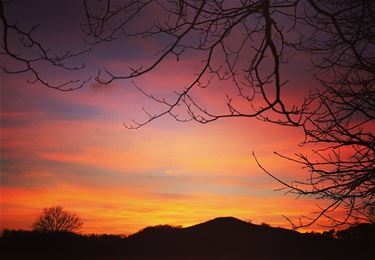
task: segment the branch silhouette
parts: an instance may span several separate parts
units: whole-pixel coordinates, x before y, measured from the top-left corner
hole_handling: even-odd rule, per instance
[[[121,73],[100,69],[94,78],[99,84],[108,84],[121,80],[131,80],[138,91],[164,108],[159,112],[151,112],[144,108],[145,118],[124,124],[127,129],[138,129],[164,116],[170,116],[181,122],[193,120],[203,124],[226,118],[251,118],[287,127],[297,127],[303,130],[304,138],[300,145],[310,147],[311,153],[288,155],[275,154],[298,164],[306,174],[308,181],[296,180],[292,186],[265,169],[253,155],[260,169],[298,196],[312,196],[330,201],[327,207],[320,207],[314,217],[307,217],[307,223],[292,224],[295,228],[312,224],[323,217],[333,226],[360,221],[375,222],[375,168],[375,57],[375,2],[368,0],[348,0],[342,1],[316,0],[285,0],[225,1],[213,0],[201,1],[189,0],[167,1],[141,0],[114,1],[108,0],[92,1],[82,0],[85,18],[82,30],[88,43],[93,47],[100,44],[130,38],[139,38],[145,40],[162,39],[153,59],[146,65],[130,67]],[[51,85],[42,77],[33,64],[43,60],[52,66],[75,70],[81,67],[67,67],[64,62],[72,58],[77,58],[87,51],[55,56],[32,36],[34,28],[28,31],[19,28],[17,24],[9,24],[4,7],[10,3],[2,0],[0,13],[3,31],[2,54],[23,64],[23,68],[17,71],[1,68],[8,73],[20,73],[31,72],[37,82],[59,90],[71,90],[82,87],[87,81],[72,80],[57,86]],[[197,62],[199,69],[192,80],[182,89],[174,89],[172,98],[161,97],[137,85],[135,80],[150,73],[170,59],[182,60],[191,55],[201,57]],[[298,103],[292,103],[283,90],[291,84],[283,72],[287,63],[291,66],[295,54],[302,54],[311,59],[315,87],[306,95],[301,97]],[[197,90],[205,89],[213,93],[220,92],[216,82],[227,82],[230,88],[222,105],[224,112],[214,110],[197,94]],[[29,59],[17,54],[9,45],[10,33],[16,33],[24,49],[36,50],[37,56]],[[339,210],[344,209],[346,213],[342,219],[336,215]]]

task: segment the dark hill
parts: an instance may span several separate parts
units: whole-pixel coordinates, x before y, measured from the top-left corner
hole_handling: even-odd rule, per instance
[[[96,235],[86,236],[71,234],[45,234],[23,231],[7,231],[0,240],[0,259],[120,259],[216,259],[247,259],[251,260],[280,259],[296,260],[321,259],[375,259],[375,255],[371,246],[373,235],[369,235],[374,229],[374,225],[364,225],[359,228],[349,229],[340,233],[344,239],[335,239],[330,236],[318,234],[302,234],[295,231],[263,225],[256,225],[231,217],[221,217],[200,224],[185,228],[162,225],[146,228],[126,238],[117,236],[100,236]]]
[[[290,230],[279,228],[275,228],[265,225],[256,225],[242,221],[232,217],[221,217],[200,224],[185,228],[178,228],[170,226],[157,226],[144,229],[128,238],[128,252],[132,255],[141,255],[145,256],[150,255],[172,258],[177,258],[182,255],[187,257],[194,258],[215,259],[219,258],[232,259],[336,259],[338,250],[343,252],[341,259],[351,259],[351,254],[341,242],[335,239],[319,235],[305,234]]]
[[[247,229],[251,227],[255,227],[256,226],[252,224],[238,219],[233,217],[220,217],[208,221],[206,222],[191,226],[186,228],[188,230],[192,230],[204,232],[209,231],[209,232],[213,232],[217,231],[217,228],[220,228],[223,232],[224,230],[231,231],[236,230],[236,231],[240,230],[244,228]]]

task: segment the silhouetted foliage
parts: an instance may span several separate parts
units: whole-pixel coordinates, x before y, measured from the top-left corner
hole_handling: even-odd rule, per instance
[[[165,225],[157,225],[155,226],[150,226],[143,229],[136,233],[135,235],[139,235],[140,234],[144,235],[158,233],[163,233],[163,232],[167,233],[171,231],[178,230],[182,228],[181,226]]]
[[[255,225],[229,217],[210,220],[200,224],[185,228],[162,225],[146,228],[128,237],[111,235],[80,235],[72,233],[42,233],[38,232],[5,230],[0,240],[0,259],[264,259],[348,259],[372,259],[375,255],[370,245],[373,238],[373,226],[367,225],[360,226],[361,232],[357,228],[340,231],[340,239],[318,233],[299,233],[295,231],[262,225]],[[372,237],[367,235],[372,233]]]
[[[364,223],[360,224],[354,225],[346,229],[336,232],[336,237],[340,239],[344,239],[350,241],[358,241],[362,242],[371,243],[372,244],[375,240],[375,224]]]
[[[142,94],[161,105],[163,110],[155,113],[145,110],[146,120],[126,125],[128,129],[137,129],[167,114],[182,122],[193,120],[204,124],[223,118],[235,117],[256,118],[263,121],[281,125],[301,128],[306,136],[301,145],[311,145],[312,154],[298,154],[294,157],[279,155],[300,165],[307,173],[307,181],[285,182],[259,165],[264,171],[282,184],[290,192],[305,196],[310,195],[320,199],[331,200],[328,206],[320,208],[317,214],[298,224],[291,222],[295,228],[312,224],[322,217],[328,218],[333,226],[360,221],[375,222],[374,184],[375,138],[374,132],[375,116],[375,2],[370,0],[345,0],[341,1],[319,0],[277,0],[232,1],[210,0],[205,1],[185,0],[174,1],[138,0],[117,1],[111,0],[83,0],[86,21],[81,27],[92,46],[137,36],[145,40],[155,40],[162,45],[149,64],[132,66],[119,75],[108,70],[100,71],[95,78],[100,84],[109,84],[117,80],[135,79],[152,71],[171,57],[179,61],[188,56],[200,57],[198,69],[190,83],[181,89],[175,89],[172,97],[159,97],[135,85]],[[64,55],[52,55],[33,35],[34,28],[25,31],[16,24],[10,24],[5,8],[11,1],[0,1],[1,26],[3,31],[2,53],[21,64],[21,68],[13,71],[2,65],[3,71],[10,73],[32,73],[34,81],[59,90],[71,90],[82,86],[87,81],[71,81],[55,86],[40,76],[34,64],[43,61],[53,66],[68,69],[80,69],[67,67],[65,61],[75,57],[81,53],[68,52]],[[299,66],[293,63],[295,54],[311,58],[312,73],[318,86],[294,104],[285,96],[284,90],[290,79],[282,73],[286,66]],[[210,108],[199,95],[201,89],[220,93],[219,81],[229,82],[229,90],[223,103],[224,111],[219,112]],[[13,40],[18,42],[22,49],[29,49],[36,57],[18,55],[9,43]],[[344,208],[346,212],[345,218],[338,218],[336,212],[337,208]]]
[[[79,217],[72,213],[65,211],[61,206],[52,207],[43,209],[43,212],[33,224],[33,230],[40,232],[71,232],[78,231],[81,227],[83,223]]]
[[[325,231],[321,234],[324,236],[332,238],[336,236],[335,235],[336,231],[333,229],[328,230],[330,231]]]

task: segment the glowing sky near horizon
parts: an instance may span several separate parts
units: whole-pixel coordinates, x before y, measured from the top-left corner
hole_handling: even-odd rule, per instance
[[[122,124],[134,119],[144,119],[142,108],[157,109],[154,104],[141,95],[129,81],[118,81],[108,86],[99,86],[92,82],[80,90],[65,93],[26,83],[27,75],[18,74],[12,75],[1,73],[0,77],[1,93],[1,191],[0,214],[1,229],[30,229],[33,222],[44,207],[59,205],[81,217],[84,223],[82,233],[131,233],[149,225],[170,224],[187,226],[221,216],[232,216],[258,223],[265,222],[275,226],[291,227],[282,215],[294,218],[317,210],[312,199],[297,199],[292,195],[274,189],[282,187],[261,171],[251,155],[253,151],[268,170],[288,181],[303,177],[304,172],[297,166],[274,155],[274,150],[290,156],[301,149],[298,145],[303,139],[301,130],[263,123],[254,119],[226,119],[203,125],[192,122],[180,123],[168,117],[162,118],[138,130],[126,130]],[[167,62],[164,66],[139,81],[140,85],[165,93],[190,82],[197,59],[186,57],[182,65]],[[142,60],[151,43],[143,42],[137,53],[129,49],[101,49],[98,56],[90,57],[91,62],[116,71],[135,60]],[[292,101],[309,86],[305,78],[295,71],[286,72],[297,75],[290,82],[291,88],[303,88],[289,97]],[[52,16],[60,22],[64,19],[62,11],[59,15],[56,11],[50,14],[37,12],[44,25],[49,23]],[[63,30],[48,28],[46,34],[52,32],[51,39],[75,38]],[[205,95],[205,102],[213,106],[221,106],[215,95]],[[49,78],[58,81],[62,75],[50,71]],[[24,16],[32,22],[38,17]],[[49,8],[34,4],[31,8]],[[19,14],[26,13],[26,9],[19,10]],[[41,34],[42,39],[47,39],[46,35]]]

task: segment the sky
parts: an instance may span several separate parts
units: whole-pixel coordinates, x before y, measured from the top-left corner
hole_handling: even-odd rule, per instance
[[[104,87],[92,80],[83,88],[69,92],[57,91],[38,84],[28,84],[29,74],[7,74],[0,72],[1,167],[0,229],[31,229],[32,224],[44,208],[59,205],[82,218],[84,223],[81,233],[100,233],[131,234],[149,225],[166,224],[188,226],[221,216],[232,216],[259,224],[264,222],[273,226],[292,227],[282,215],[294,219],[317,211],[316,202],[313,198],[298,198],[279,190],[282,186],[263,172],[258,166],[252,155],[253,151],[264,167],[287,182],[297,179],[306,179],[306,173],[296,165],[275,155],[275,151],[289,156],[308,148],[298,146],[303,139],[302,130],[269,124],[253,119],[240,118],[224,119],[203,125],[195,122],[180,123],[167,115],[137,130],[128,130],[123,126],[133,119],[140,120],[145,118],[143,107],[150,111],[157,111],[161,107],[142,95],[134,86],[133,81],[117,81]],[[81,40],[80,28],[74,25],[82,19],[82,7],[67,1],[60,1],[58,6],[52,6],[48,1],[18,1],[9,10],[9,20],[20,18],[19,23],[24,26],[36,23],[41,24],[36,34],[42,42],[58,49],[80,49],[85,47]],[[96,46],[94,51],[81,57],[89,64],[86,70],[68,73],[52,70],[41,66],[41,70],[51,82],[58,82],[67,78],[87,78],[99,69],[105,68],[115,72],[120,71],[132,64],[147,62],[150,54],[159,44],[151,41],[130,39],[126,41]],[[163,65],[144,77],[136,80],[136,84],[159,95],[173,98],[173,91],[184,87],[192,79],[199,64],[197,57],[189,56],[178,62],[174,59],[167,59]],[[292,103],[298,99],[311,85],[309,76],[302,73],[306,68],[295,64],[286,70],[285,75],[290,78],[287,100]],[[223,105],[219,97],[231,85],[227,81],[216,93],[209,89],[202,96],[205,103],[215,108]],[[303,62],[307,57],[295,57],[296,62]],[[321,229],[316,226],[308,228],[315,230]],[[6,60],[8,66],[13,66],[12,62]],[[65,19],[68,12],[71,18]]]

